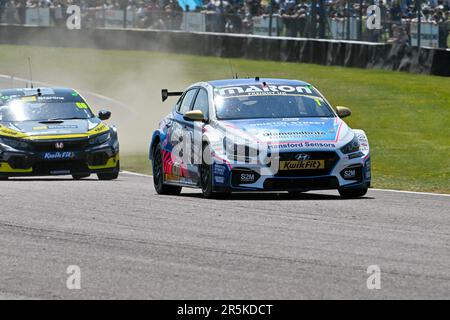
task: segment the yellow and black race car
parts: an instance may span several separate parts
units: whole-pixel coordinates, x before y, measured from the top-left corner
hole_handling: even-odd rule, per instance
[[[120,168],[119,153],[119,145],[117,131],[114,125],[110,127],[101,121],[109,119],[112,114],[108,111],[102,111],[96,116],[81,95],[73,89],[61,88],[25,88],[0,90],[0,179],[5,179],[9,177],[24,176],[70,175],[75,179],[85,178],[95,173],[100,180],[112,180],[118,177]]]

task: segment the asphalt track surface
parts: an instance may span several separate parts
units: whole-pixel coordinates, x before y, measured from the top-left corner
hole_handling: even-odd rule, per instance
[[[0,299],[42,298],[47,299],[115,299],[119,298],[154,299],[279,299],[348,298],[352,299],[417,298],[450,299],[450,197],[442,196],[370,190],[365,198],[354,200],[341,200],[336,192],[310,192],[297,199],[291,199],[285,194],[241,194],[226,200],[205,200],[197,190],[187,189],[179,196],[156,196],[151,178],[123,173],[117,181],[98,181],[94,178],[81,181],[59,178],[30,179],[24,178],[1,181],[0,230]],[[69,290],[66,286],[68,265],[78,265],[81,270],[81,290]],[[367,290],[367,267],[376,264],[381,268],[381,290]]]

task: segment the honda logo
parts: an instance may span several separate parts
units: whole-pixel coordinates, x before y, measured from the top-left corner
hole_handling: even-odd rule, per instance
[[[64,147],[64,143],[62,142],[59,142],[55,143],[55,148],[58,149],[63,149]]]
[[[295,155],[295,159],[301,161],[305,161],[309,159],[311,157],[308,154],[303,153]]]

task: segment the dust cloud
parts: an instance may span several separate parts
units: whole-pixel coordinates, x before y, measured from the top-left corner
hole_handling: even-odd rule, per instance
[[[163,87],[175,91],[182,91],[193,81],[185,75],[184,67],[181,63],[172,61],[165,55],[144,57],[145,53],[138,53],[139,59],[134,59],[124,51],[114,51],[113,59],[107,51],[90,49],[86,50],[75,49],[75,53],[71,53],[70,60],[63,68],[61,61],[55,64],[50,61],[36,63],[33,57],[33,76],[36,87],[42,85],[41,82],[58,87],[68,87],[76,89],[85,97],[93,110],[97,112],[101,109],[106,109],[112,111],[112,118],[106,122],[116,125],[118,129],[122,153],[135,154],[147,154],[152,132],[158,127],[160,119],[169,113],[177,99],[171,98],[162,104],[160,91]],[[0,78],[0,88],[25,87],[25,82],[23,81]],[[29,78],[28,73],[22,70],[28,67],[23,66],[19,75],[12,72],[6,74],[18,77]],[[0,74],[5,74],[8,70],[0,70]],[[58,61],[60,53],[56,53]],[[106,100],[101,96],[109,97]]]

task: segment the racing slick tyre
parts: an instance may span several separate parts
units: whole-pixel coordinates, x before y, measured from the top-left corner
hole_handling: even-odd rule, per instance
[[[152,166],[153,164],[153,180],[155,189],[158,194],[165,195],[179,195],[183,187],[177,186],[172,186],[164,184],[164,174],[162,156],[161,148],[159,144],[156,147],[154,152]]]
[[[363,196],[367,193],[368,189],[368,188],[366,185],[365,187],[359,188],[349,188],[347,189],[343,188],[338,190],[342,198],[350,199],[354,198],[358,198]]]
[[[79,175],[72,175],[73,179],[76,180],[81,180],[81,179],[90,177],[90,174],[86,174],[82,175],[81,174]]]
[[[220,199],[225,198],[230,195],[230,193],[224,192],[213,192],[213,183],[212,164],[210,147],[208,144],[204,144],[203,148],[203,152],[202,163],[200,171],[201,188],[204,197],[208,199]]]
[[[116,168],[111,172],[101,173],[97,173],[97,176],[99,180],[114,180],[118,178],[120,170],[120,162],[118,162]]]

